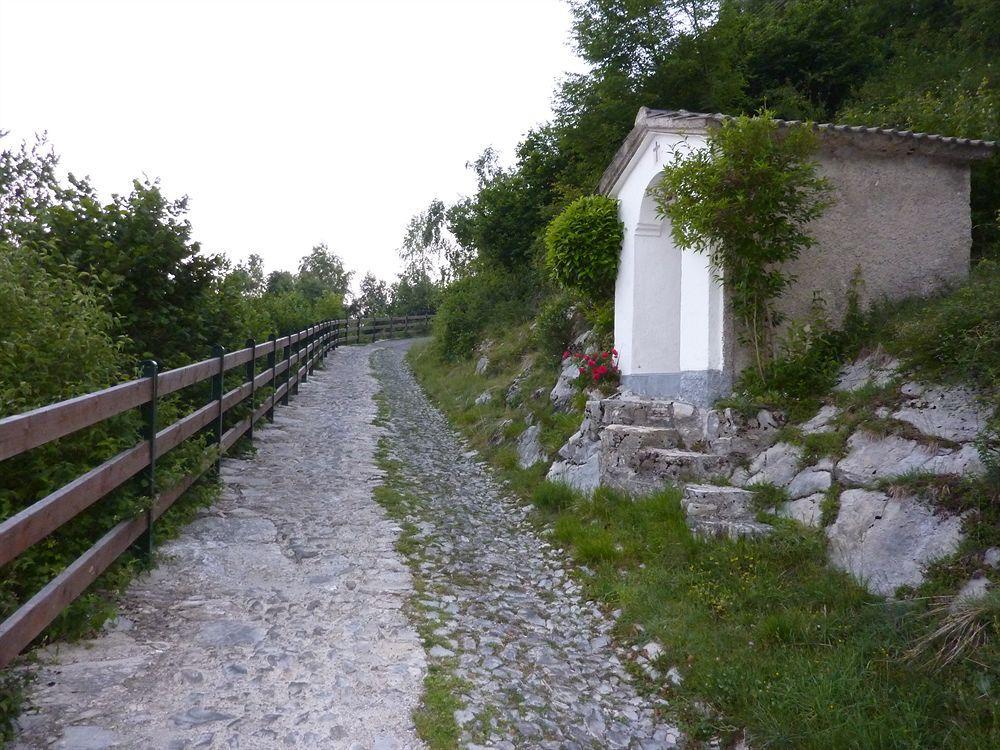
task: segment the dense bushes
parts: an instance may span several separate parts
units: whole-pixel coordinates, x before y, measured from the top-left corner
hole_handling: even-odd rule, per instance
[[[4,321],[0,335],[0,417],[91,391],[123,378],[128,369],[128,360],[123,351],[125,340],[118,335],[114,316],[102,307],[102,299],[93,291],[80,283],[76,269],[57,263],[31,248],[0,244],[0,320]]]
[[[469,356],[480,341],[484,332],[491,326],[497,327],[522,321],[530,315],[530,295],[532,290],[530,281],[495,267],[481,269],[476,273],[457,280],[447,287],[434,321],[435,344],[437,352],[443,359],[452,360]]]
[[[574,322],[574,308],[572,296],[566,292],[558,292],[549,297],[540,307],[536,320],[535,337],[535,342],[538,348],[543,354],[551,356],[559,356],[567,347],[573,336]]]
[[[573,202],[549,224],[545,236],[547,265],[555,280],[564,287],[575,290],[594,302],[604,301],[612,295],[616,279],[622,240],[623,226],[618,216],[618,201],[604,196],[594,195],[579,198]]]

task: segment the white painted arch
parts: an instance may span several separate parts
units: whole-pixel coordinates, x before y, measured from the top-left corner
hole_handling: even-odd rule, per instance
[[[656,397],[678,399],[704,405],[715,399],[726,388],[723,357],[723,294],[705,255],[678,248],[671,237],[669,219],[660,216],[650,190],[660,182],[664,163],[675,151],[702,148],[706,145],[703,134],[649,133],[609,194],[620,200],[619,213],[624,225],[624,237],[615,293],[615,338],[625,387],[633,392]]]

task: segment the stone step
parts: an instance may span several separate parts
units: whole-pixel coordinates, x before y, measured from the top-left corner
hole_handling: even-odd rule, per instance
[[[732,467],[731,461],[727,456],[711,454],[674,448],[645,448],[637,451],[634,466],[636,471],[643,474],[652,474],[673,481],[700,481],[710,477],[728,474]]]
[[[725,519],[689,518],[687,522],[689,527],[694,534],[704,538],[712,538],[727,537],[734,540],[741,538],[759,538],[767,535],[774,531],[773,526],[749,519]]]
[[[669,400],[645,399],[610,398],[599,401],[600,422],[605,425],[627,425],[656,427],[668,429],[674,429],[674,402]]]
[[[677,430],[670,428],[636,425],[610,424],[601,433],[602,449],[606,451],[613,450],[625,454],[645,448],[677,448],[681,439]]]
[[[753,492],[737,487],[697,484],[689,484],[685,488],[681,504],[688,516],[742,517],[750,511]]]
[[[686,520],[693,533],[703,537],[717,537],[724,536],[732,539],[763,536],[774,530],[772,526],[757,521],[751,504],[753,493],[737,487],[697,484],[686,486],[681,503],[686,515]]]

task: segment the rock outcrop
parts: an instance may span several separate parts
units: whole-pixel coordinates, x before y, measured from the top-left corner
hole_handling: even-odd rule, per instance
[[[911,497],[893,498],[882,492],[851,488],[840,495],[840,509],[836,520],[827,530],[830,561],[836,567],[850,573],[874,593],[890,596],[902,585],[916,586],[922,582],[925,568],[930,562],[955,553],[962,539],[961,517],[937,514],[920,500]]]
[[[528,468],[542,461],[547,461],[547,457],[540,442],[541,426],[536,424],[528,427],[519,437],[517,443],[518,462],[521,468]]]
[[[702,535],[757,536],[771,529],[757,522],[749,502],[753,485],[769,484],[784,490],[788,499],[774,509],[777,515],[820,528],[826,501],[838,512],[827,532],[832,564],[853,574],[875,593],[890,595],[901,585],[919,585],[928,563],[954,552],[962,538],[962,518],[932,509],[914,497],[890,496],[880,489],[886,483],[920,473],[955,476],[980,476],[986,469],[974,442],[988,421],[989,412],[968,388],[902,383],[893,407],[889,386],[902,380],[898,362],[879,349],[842,369],[836,390],[855,392],[872,385],[881,388],[879,408],[875,411],[885,435],[858,429],[847,439],[843,456],[807,460],[804,448],[791,442],[774,442],[784,421],[780,414],[764,411],[749,419],[728,410],[704,409],[680,402],[623,395],[588,402],[582,427],[561,450],[547,477],[589,492],[604,484],[638,495],[689,481],[683,505],[691,528]],[[843,429],[840,408],[829,403],[798,428],[804,436]]]
[[[847,441],[848,455],[836,465],[837,478],[846,485],[865,486],[884,479],[891,479],[918,472],[945,475],[980,475],[986,470],[975,445],[967,444],[958,448],[947,448],[893,435],[879,437],[860,431],[851,436]]]

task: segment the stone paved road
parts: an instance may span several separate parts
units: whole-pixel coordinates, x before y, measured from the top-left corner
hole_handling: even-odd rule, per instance
[[[124,598],[119,628],[95,640],[62,649],[38,675],[31,698],[35,708],[21,718],[23,730],[13,748],[95,749],[100,748],[419,748],[410,717],[419,697],[426,666],[422,645],[400,609],[413,589],[410,573],[393,549],[399,531],[371,498],[379,473],[372,460],[380,431],[372,425],[376,384],[366,366],[371,347],[338,350],[287,406],[276,411],[276,424],[257,432],[258,455],[251,460],[225,460],[223,497],[163,550],[159,567],[133,585]]]
[[[423,549],[411,560],[422,587],[412,615],[431,625],[440,641],[428,658],[454,665],[466,684],[459,713],[465,748],[669,748],[677,744],[677,730],[657,717],[650,699],[638,695],[610,638],[611,621],[581,595],[560,554],[534,532],[526,507],[509,498],[425,398],[402,361],[408,342],[338,350],[269,428],[258,431],[256,458],[224,461],[222,499],[162,550],[159,568],[132,585],[124,598],[117,627],[96,639],[45,654],[14,749],[92,750],[107,748],[419,748],[411,720],[428,666],[420,641],[401,609],[415,590],[410,571],[393,548],[400,532],[371,497],[382,473],[374,465],[375,448],[383,432],[415,499],[409,512]],[[381,386],[392,412],[387,428],[376,427],[374,394]]]
[[[651,700],[638,695],[609,636],[612,624],[593,603],[583,600],[579,585],[569,577],[561,554],[535,533],[526,507],[510,498],[473,455],[465,449],[440,412],[430,404],[402,361],[407,342],[400,342],[373,354],[374,369],[389,407],[388,444],[391,457],[399,462],[407,494],[415,498],[406,521],[418,530],[413,534],[420,544],[412,562],[426,592],[420,595],[423,606],[414,609],[441,642],[430,653],[430,658],[457,664],[457,676],[467,681],[464,709],[458,712],[466,746],[484,745],[502,750],[517,748],[670,748],[680,742],[676,728],[658,719]]]

